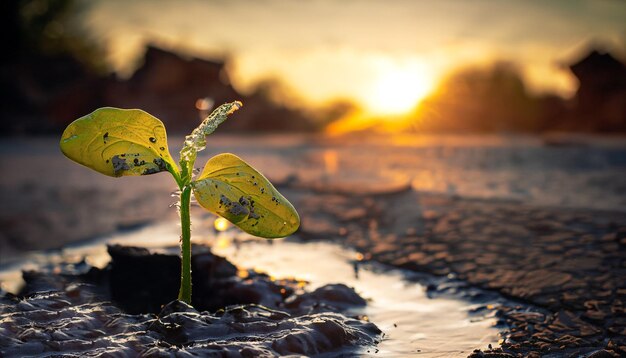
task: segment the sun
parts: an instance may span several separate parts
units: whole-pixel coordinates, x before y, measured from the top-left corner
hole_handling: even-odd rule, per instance
[[[364,104],[369,113],[376,115],[398,115],[407,114],[417,106],[421,100],[427,96],[433,89],[433,80],[424,67],[416,63],[408,65],[400,66],[389,64],[381,68],[365,98]]]
[[[326,128],[326,132],[332,135],[341,135],[349,132],[368,131],[384,132],[389,133],[401,132],[414,127],[419,109],[420,102],[435,91],[439,78],[436,64],[417,58],[403,59],[379,58],[369,62],[369,71],[360,84],[353,89],[352,97],[356,105],[355,110],[348,113],[341,118],[329,124]]]

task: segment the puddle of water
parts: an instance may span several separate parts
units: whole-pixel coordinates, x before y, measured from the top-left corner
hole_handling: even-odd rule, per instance
[[[354,288],[363,297],[369,301],[368,306],[354,314],[364,314],[385,333],[383,341],[376,347],[362,353],[388,357],[400,357],[416,354],[426,357],[465,357],[475,349],[497,344],[498,336],[494,318],[470,316],[469,311],[474,305],[466,301],[442,297],[432,299],[427,297],[424,286],[406,279],[407,272],[395,269],[386,269],[379,265],[357,263],[358,254],[334,244],[320,242],[312,243],[299,243],[282,240],[265,241],[242,236],[245,242],[237,245],[229,245],[229,238],[234,236],[232,231],[209,235],[200,235],[196,232],[195,242],[201,242],[203,237],[212,243],[216,254],[226,257],[240,267],[253,267],[276,278],[292,277],[310,282],[309,290],[331,283],[343,283]],[[115,243],[153,247],[171,247],[177,244],[178,226],[167,223],[147,227],[134,231],[107,237],[91,243],[67,248],[56,254],[34,254],[20,264],[15,264],[0,271],[0,280],[3,284],[2,288],[10,292],[16,292],[19,284],[20,271],[44,264],[53,264],[66,260],[77,262],[84,258],[90,265],[104,267],[109,259],[104,243]]]
[[[367,307],[359,314],[366,314],[385,334],[385,339],[378,346],[378,354],[387,357],[399,357],[417,353],[426,357],[461,356],[465,357],[476,348],[487,348],[488,344],[497,345],[498,331],[494,328],[495,320],[491,318],[476,319],[467,315],[473,304],[464,301],[446,298],[431,299],[427,297],[424,286],[406,280],[403,270],[384,269],[375,265],[359,265],[358,276],[356,278],[354,264],[357,253],[333,244],[320,242],[310,243],[298,243],[281,240],[269,242],[255,240],[236,247],[232,246],[214,250],[215,253],[226,257],[238,266],[254,267],[275,277],[292,277],[309,281],[311,289],[331,283],[343,283],[354,288],[363,297],[369,301]],[[371,350],[372,355],[377,350]]]

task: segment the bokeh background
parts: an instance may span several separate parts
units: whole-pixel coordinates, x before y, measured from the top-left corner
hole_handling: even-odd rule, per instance
[[[624,64],[626,44],[626,3],[617,0],[541,1],[337,1],[325,0],[303,1],[123,1],[35,0],[2,2],[3,53],[0,72],[2,135],[56,133],[73,120],[101,106],[140,107],[162,119],[170,131],[185,133],[196,126],[198,114],[216,104],[240,98],[247,108],[224,126],[226,130],[323,132],[337,134],[363,131],[400,133],[451,132],[517,132],[576,131],[610,133],[626,131],[626,77]]]
[[[59,248],[63,245],[175,217],[172,179],[164,174],[143,178],[110,179],[64,159],[57,146],[66,124],[103,106],[143,109],[165,121],[174,157],[182,140],[214,106],[239,99],[245,104],[211,139],[197,166],[213,154],[230,150],[254,165],[280,186],[316,191],[386,192],[408,187],[418,193],[556,207],[620,211],[625,207],[626,132],[626,2],[609,0],[583,1],[338,1],[322,0],[300,1],[131,1],[26,0],[1,2],[3,48],[0,64],[0,207],[0,260],[7,262],[28,250]],[[340,232],[338,224],[326,224],[314,217],[304,217],[303,230]],[[396,216],[408,223],[413,219],[399,212]]]
[[[198,156],[197,168],[218,152],[233,152],[266,175],[298,210],[302,223],[287,254],[294,264],[269,251],[251,256],[312,271],[323,265],[331,283],[339,279],[327,253],[304,246],[308,242],[338,243],[355,249],[349,266],[368,259],[412,273],[437,275],[439,281],[419,289],[422,297],[444,292],[472,304],[471,312],[447,308],[475,322],[476,314],[494,318],[494,330],[504,330],[502,339],[479,342],[467,335],[463,353],[452,345],[464,340],[457,321],[448,321],[427,303],[405,299],[406,285],[370,283],[400,303],[383,304],[397,311],[381,326],[404,351],[398,357],[420,352],[439,356],[468,355],[476,348],[502,350],[514,356],[626,356],[626,10],[625,0],[486,1],[342,0],[136,0],[0,0],[0,222],[0,291],[18,292],[22,269],[44,267],[61,273],[55,254],[77,269],[94,263],[89,247],[100,251],[98,262],[107,264],[104,244],[136,235],[142,239],[137,245],[178,247],[175,183],[167,173],[139,177],[109,178],[70,161],[58,150],[62,131],[70,122],[104,106],[144,109],[166,123],[170,151],[176,159],[184,137],[218,104],[239,100],[245,104],[207,140],[207,148]],[[254,241],[206,211],[192,206],[193,243],[239,252],[240,239]],[[510,306],[492,304],[487,291],[515,299]],[[435,321],[409,315],[411,306],[421,313],[429,312]]]

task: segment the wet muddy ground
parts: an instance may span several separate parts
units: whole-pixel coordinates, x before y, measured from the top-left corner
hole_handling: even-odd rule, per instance
[[[453,199],[436,196],[421,195],[410,190],[400,190],[383,195],[344,195],[318,192],[315,196],[301,195],[295,202],[302,208],[303,222],[301,236],[313,240],[335,238],[359,250],[368,259],[411,270],[455,277],[470,286],[496,291],[508,297],[546,309],[544,313],[519,311],[515,306],[500,306],[498,316],[511,328],[506,332],[500,348],[490,351],[504,355],[542,356],[548,354],[577,356],[602,351],[612,356],[626,355],[626,214],[618,212],[574,210],[530,206],[517,203]]]
[[[359,346],[346,346],[339,354],[375,355],[389,357],[403,357],[417,353],[425,357],[455,356],[464,358],[475,349],[497,345],[499,328],[494,307],[508,301],[499,295],[467,287],[457,280],[393,268],[373,262],[363,262],[361,254],[334,244],[320,241],[305,243],[295,237],[285,240],[269,241],[251,237],[233,228],[218,232],[196,228],[194,242],[212,245],[212,251],[227,258],[238,267],[209,253],[206,246],[194,246],[194,306],[200,310],[205,308],[218,313],[224,305],[252,303],[283,310],[298,315],[339,310],[346,315],[374,322],[383,333],[362,332],[378,342],[374,348],[370,343],[359,350]],[[97,292],[100,298],[112,299],[117,308],[130,313],[157,312],[176,295],[178,266],[175,222],[168,222],[109,236],[87,243],[68,247],[58,252],[32,256],[20,264],[0,272],[0,281],[17,283],[23,275],[26,282],[9,288],[23,297],[35,295],[39,292],[65,292],[68,287],[74,292],[76,283],[91,283],[90,292]],[[72,333],[60,323],[47,322],[56,329]],[[65,353],[73,352],[76,346],[69,345]],[[4,323],[13,324],[10,315]],[[148,257],[146,247],[155,254]],[[21,330],[30,326],[22,323]],[[121,244],[135,248],[124,248]]]
[[[306,292],[304,283],[291,280],[276,281],[253,270],[242,272],[225,259],[212,254],[205,247],[196,247],[191,266],[195,272],[193,307],[179,301],[170,301],[178,286],[180,261],[176,254],[153,253],[144,248],[109,246],[111,262],[102,270],[84,263],[55,265],[24,273],[25,285],[17,295],[6,294],[0,297],[0,355],[4,357],[47,356],[53,354],[70,357],[79,356],[115,356],[184,357],[188,356],[247,357],[295,355],[316,356],[358,356],[381,340],[381,331],[364,317],[343,315],[350,309],[365,306],[366,302],[350,288],[342,284],[328,285]]]
[[[251,161],[270,177],[301,214],[303,224],[297,236],[304,241],[330,241],[357,249],[365,261],[378,262],[413,271],[433,274],[451,280],[428,288],[435,295],[448,290],[478,301],[485,292],[494,292],[512,299],[495,307],[503,335],[500,346],[475,352],[474,356],[626,356],[626,224],[624,176],[626,172],[626,151],[622,145],[543,148],[535,143],[493,144],[422,144],[346,145],[329,142],[310,142],[292,136],[287,140],[271,140],[257,147],[245,141],[219,140],[208,152],[227,149]],[[6,171],[27,162],[27,169],[0,179],[0,193],[5,203],[0,209],[0,258],[6,266],[28,250],[54,248],[67,243],[175,217],[175,213],[166,207],[173,201],[168,195],[172,185],[166,176],[154,176],[154,180],[116,180],[89,174],[82,168],[50,157],[47,143],[36,142],[20,153],[2,145],[2,168]],[[204,225],[206,215],[197,213],[196,228]],[[40,180],[41,173],[63,173]]]

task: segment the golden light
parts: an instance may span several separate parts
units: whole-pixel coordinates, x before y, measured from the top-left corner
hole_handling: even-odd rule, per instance
[[[244,279],[249,277],[249,273],[248,270],[244,269],[238,269],[237,272],[237,276],[240,278]]]
[[[195,106],[197,110],[202,111],[208,111],[213,107],[214,103],[212,99],[208,97],[203,97],[205,98],[200,98],[196,100]]]
[[[391,63],[386,63],[380,67],[379,74],[375,80],[371,89],[366,96],[364,105],[368,111],[375,115],[398,115],[407,114],[417,106],[421,100],[425,98],[432,90],[434,86],[432,75],[427,70],[425,66],[417,62],[413,62],[401,66]]]
[[[228,229],[230,225],[230,223],[227,219],[220,217],[218,217],[214,222],[214,229],[220,232],[224,231]]]
[[[392,133],[401,132],[413,126],[415,119],[414,114],[422,100],[432,93],[435,89],[438,70],[435,64],[416,58],[401,60],[379,59],[372,64],[372,79],[369,86],[365,86],[359,91],[355,92],[355,98],[361,106],[326,127],[326,132],[331,135],[338,135],[356,131],[369,130]]]
[[[215,241],[214,247],[218,249],[226,249],[231,246],[232,241],[230,237],[223,236],[219,236],[217,239],[216,243]]]

